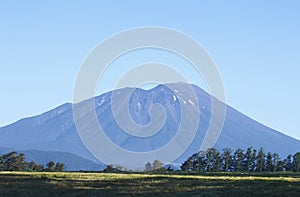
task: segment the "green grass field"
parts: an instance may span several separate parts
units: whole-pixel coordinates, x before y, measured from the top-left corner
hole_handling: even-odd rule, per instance
[[[194,175],[182,175],[176,174],[172,175],[164,174],[116,174],[94,173],[78,173],[73,172],[51,173],[43,172],[39,173],[21,172],[0,172],[0,196],[242,196],[300,196],[300,176],[296,174],[251,174],[216,174]]]

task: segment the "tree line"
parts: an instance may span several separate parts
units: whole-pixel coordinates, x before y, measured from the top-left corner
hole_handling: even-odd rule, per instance
[[[52,172],[59,172],[64,171],[66,167],[64,163],[62,163],[51,161],[46,164],[46,168],[45,166],[40,164],[36,164],[34,161],[26,162],[25,155],[26,154],[21,153],[19,154],[15,151],[6,154],[0,155],[0,171],[21,171],[40,172],[45,172],[43,171]]]
[[[257,150],[250,147],[245,150],[239,149],[233,150],[229,148],[224,148],[221,152],[214,148],[212,148],[205,152],[199,152],[189,157],[181,166],[181,171],[211,172],[278,172],[291,171],[299,173],[300,167],[300,152],[293,155],[288,155],[285,159],[281,159],[277,153],[266,152],[263,148]]]
[[[300,173],[300,151],[293,155],[289,155],[283,159],[280,158],[279,154],[270,152],[266,152],[262,147],[258,150],[250,147],[245,150],[241,149],[237,149],[225,148],[221,152],[214,148],[210,148],[205,152],[199,152],[194,154],[188,158],[185,162],[181,164],[179,171],[188,172],[197,172],[201,173],[208,172],[295,172]],[[156,159],[154,162],[146,162],[144,172],[170,172],[174,171],[174,166],[170,165],[165,165],[161,162]],[[108,165],[103,171],[106,172],[120,172],[127,170],[121,166]]]

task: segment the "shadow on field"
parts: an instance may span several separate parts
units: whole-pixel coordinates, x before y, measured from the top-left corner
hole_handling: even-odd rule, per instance
[[[179,178],[167,176],[155,176],[132,178],[126,178],[126,175],[122,176],[116,176],[112,178],[101,178],[101,174],[94,179],[89,179],[83,175],[70,176],[65,174],[36,174],[8,173],[4,174],[0,173],[0,196],[299,196],[300,192],[300,181],[277,180],[241,180],[233,178],[229,179],[214,179],[202,177],[200,178]]]

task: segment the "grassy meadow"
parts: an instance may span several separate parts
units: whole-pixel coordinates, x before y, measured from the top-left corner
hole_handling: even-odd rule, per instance
[[[296,174],[232,174],[224,173],[197,175],[171,174],[137,174],[129,173],[119,174],[68,172],[0,172],[0,196],[300,196],[300,176]]]

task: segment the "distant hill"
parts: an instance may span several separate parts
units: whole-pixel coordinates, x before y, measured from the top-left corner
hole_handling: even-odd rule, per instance
[[[191,111],[200,110],[200,122],[197,134],[190,146],[184,154],[174,162],[179,163],[183,162],[188,156],[198,151],[203,139],[211,118],[211,99],[210,95],[198,87],[193,85],[199,104],[199,108],[196,108],[192,101],[182,99],[189,98],[189,92],[185,91],[187,84],[181,83],[176,84],[171,84],[183,97],[175,96],[173,92],[165,85],[160,85],[150,90],[136,89],[130,99],[129,106],[129,110],[132,117],[137,123],[144,125],[150,121],[149,110],[151,106],[155,103],[162,105],[166,109],[167,117],[165,124],[158,133],[150,138],[141,138],[130,135],[124,132],[117,124],[112,113],[111,106],[111,99],[112,91],[95,97],[96,112],[98,119],[105,131],[107,136],[116,144],[126,149],[139,152],[153,150],[162,146],[172,139],[175,134],[180,123],[181,112],[179,100],[181,99]],[[65,163],[71,169],[80,169],[85,168],[81,157],[97,163],[101,164],[84,146],[78,134],[74,123],[72,109],[72,104],[67,103],[40,115],[20,120],[10,125],[0,128],[0,147],[6,147],[19,150],[33,150],[46,151],[44,155],[39,151],[28,152],[28,157],[35,158],[36,162],[44,162],[57,155],[56,159]],[[227,105],[227,111],[225,123],[220,137],[214,148],[221,149],[227,147],[244,149],[251,146],[257,149],[262,147],[267,151],[279,153],[282,157],[300,151],[300,141],[265,126],[253,120]],[[122,95],[131,90],[133,90],[129,88],[117,90],[119,96],[117,101],[121,106],[123,101]],[[92,112],[84,112],[84,103],[80,103],[83,109],[84,115],[88,115]],[[196,121],[191,119],[191,124]],[[75,159],[75,155],[81,156]],[[191,128],[187,127],[184,129],[188,130]],[[89,122],[86,122],[88,128]],[[100,145],[99,148],[105,148]],[[57,151],[55,153],[48,151]]]
[[[49,161],[60,162],[65,164],[66,166],[66,170],[69,171],[97,171],[101,170],[105,168],[105,165],[102,165],[81,157],[77,155],[71,153],[54,151],[49,151],[27,150],[19,150],[16,152],[20,153],[24,153],[27,162],[33,161],[38,164],[41,164],[46,165]],[[12,151],[16,151],[15,150],[7,148],[0,148],[0,154],[5,154]]]

